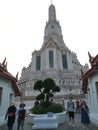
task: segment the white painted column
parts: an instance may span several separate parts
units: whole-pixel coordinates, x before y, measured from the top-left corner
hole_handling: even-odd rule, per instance
[[[32,62],[31,71],[35,71],[36,69],[36,56],[35,51],[32,55]]]
[[[57,68],[57,57],[56,53],[56,49],[57,48],[53,49],[54,57],[54,68]]]
[[[45,69],[48,69],[49,67],[49,49],[46,48],[45,53],[46,54],[45,63],[46,67],[45,65]]]
[[[63,69],[62,60],[62,55],[60,51],[59,52],[59,61],[60,69]]]

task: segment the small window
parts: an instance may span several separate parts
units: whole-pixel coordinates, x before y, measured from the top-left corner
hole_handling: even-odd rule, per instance
[[[66,55],[62,55],[62,59],[63,69],[67,69],[67,59]]]
[[[49,51],[49,68],[53,68],[54,66],[54,58],[53,51]]]
[[[0,86],[0,103],[1,105],[2,97],[2,88]]]
[[[36,59],[36,70],[40,70],[41,68],[41,56],[37,56]]]
[[[97,99],[97,103],[98,101],[98,82],[96,82],[96,89]]]

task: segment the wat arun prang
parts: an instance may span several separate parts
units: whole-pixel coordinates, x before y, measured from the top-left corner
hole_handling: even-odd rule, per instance
[[[62,32],[62,30],[58,20],[56,18],[56,12],[55,7],[52,3],[49,7],[49,13],[48,20],[46,23],[45,29],[44,32],[44,40],[40,50],[35,50],[32,54],[31,62],[29,64],[27,68],[25,67],[23,67],[22,71],[21,76],[18,82],[19,87],[23,96],[36,96],[38,93],[33,89],[34,83],[38,80],[44,80],[44,79],[49,77],[53,78],[57,85],[60,86],[61,90],[59,93],[55,94],[55,96],[62,96],[62,97],[70,95],[81,95],[82,91],[82,84],[81,75],[81,71],[84,73],[89,69],[88,64],[85,64],[85,66],[81,65],[77,57],[76,53],[72,52],[66,45],[64,42]]]

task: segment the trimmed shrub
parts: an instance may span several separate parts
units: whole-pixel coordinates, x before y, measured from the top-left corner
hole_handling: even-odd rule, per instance
[[[37,114],[47,114],[48,112],[59,113],[64,111],[64,109],[62,105],[61,104],[49,103],[45,102],[47,103],[39,104],[38,106],[34,106],[30,111],[32,112],[30,113]]]

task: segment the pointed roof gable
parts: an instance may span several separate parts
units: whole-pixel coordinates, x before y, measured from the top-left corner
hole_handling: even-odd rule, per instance
[[[91,63],[91,69],[90,69],[83,75],[83,79],[87,78],[95,72],[98,68],[98,55],[96,55],[90,63]]]
[[[4,78],[5,79],[10,80],[12,82],[12,86],[15,92],[15,96],[20,96],[20,92],[18,87],[17,84],[17,79],[6,70],[4,68],[1,63],[0,65],[0,77]]]
[[[89,77],[95,73],[96,71],[98,74],[98,55],[97,55],[92,59],[94,60],[90,61],[91,65],[91,69],[88,70],[82,77],[83,82],[82,89],[85,93],[87,93],[87,89],[88,81],[87,82],[88,77]]]

